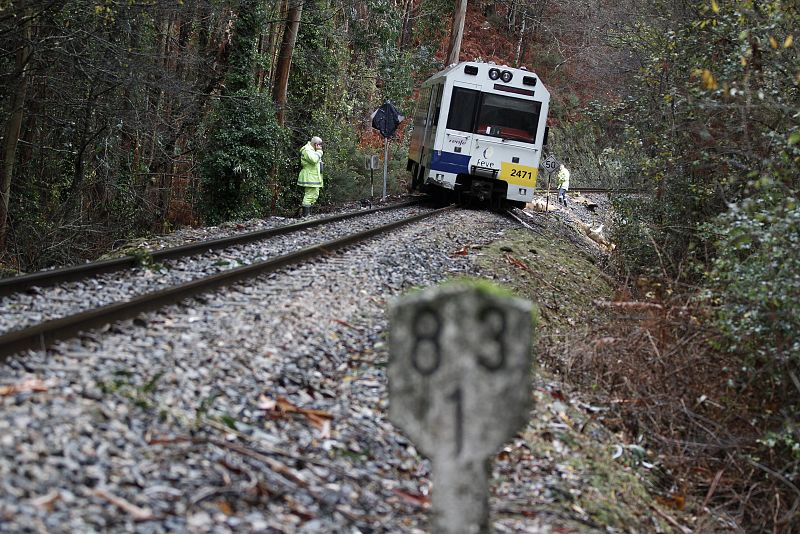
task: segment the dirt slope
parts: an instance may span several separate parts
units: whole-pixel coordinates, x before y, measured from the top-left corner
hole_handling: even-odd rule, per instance
[[[542,317],[534,351],[539,361],[535,386],[536,407],[527,428],[511,446],[506,448],[495,460],[494,497],[504,503],[500,508],[511,517],[538,517],[544,529],[555,532],[670,532],[682,529],[678,512],[664,506],[653,489],[657,486],[660,472],[654,455],[637,443],[636,437],[626,435],[608,407],[587,402],[588,396],[564,383],[547,363],[566,356],[569,344],[606,319],[596,302],[612,299],[616,283],[604,271],[605,249],[586,235],[582,228],[599,226],[607,213],[573,203],[569,208],[547,213],[526,210],[529,228],[513,231],[481,251],[480,263],[487,275],[537,304]]]

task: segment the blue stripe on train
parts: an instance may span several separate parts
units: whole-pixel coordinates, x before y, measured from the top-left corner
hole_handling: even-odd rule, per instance
[[[461,154],[451,153],[440,151],[434,151],[432,155],[430,166],[430,170],[436,170],[456,174],[469,172],[468,167],[470,156]]]

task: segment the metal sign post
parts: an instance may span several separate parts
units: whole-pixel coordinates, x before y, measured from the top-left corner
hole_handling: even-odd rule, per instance
[[[550,184],[552,173],[548,172],[547,175],[546,196],[546,203],[545,213],[546,215],[549,211],[549,202],[550,188]]]
[[[389,139],[385,137],[384,158],[383,181],[382,200],[385,200],[387,196],[387,189],[388,167],[388,157]]]
[[[490,462],[497,449],[526,424],[531,406],[531,372],[532,304],[525,300],[500,296],[490,290],[466,284],[453,284],[426,290],[402,299],[391,309],[390,358],[387,370],[390,402],[389,417],[431,459],[433,488],[431,512],[431,532],[442,534],[487,533],[491,531],[488,498]]]
[[[388,156],[389,138],[393,136],[398,126],[404,118],[396,107],[387,99],[383,105],[376,110],[372,115],[372,127],[379,130],[385,141],[384,152],[384,167],[382,200],[386,200],[387,194],[388,166]]]
[[[547,184],[546,197],[546,204],[545,213],[547,214],[549,211],[549,206],[550,184],[552,173],[558,168],[559,164],[557,159],[550,153],[542,164],[542,168],[548,172]]]

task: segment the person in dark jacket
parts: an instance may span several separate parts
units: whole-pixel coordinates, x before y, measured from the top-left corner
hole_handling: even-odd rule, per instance
[[[316,202],[323,184],[322,169],[322,158],[323,154],[322,145],[322,139],[314,135],[309,142],[300,149],[300,153],[301,169],[299,175],[297,184],[305,189],[302,204],[302,211],[303,217],[307,217],[311,215],[312,211],[312,207]]]

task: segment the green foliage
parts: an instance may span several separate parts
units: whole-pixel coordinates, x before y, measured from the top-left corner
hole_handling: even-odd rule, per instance
[[[204,152],[201,167],[201,184],[203,212],[208,222],[215,223],[228,220],[263,216],[275,207],[282,188],[276,178],[286,166],[288,142],[285,131],[278,125],[271,100],[263,93],[258,93],[253,87],[253,71],[257,63],[256,45],[259,29],[265,18],[264,3],[256,0],[242,0],[231,43],[230,65],[226,80],[225,91],[216,105],[208,126],[208,142]]]
[[[370,195],[369,177],[364,178],[364,163],[363,158],[365,153],[357,148],[352,148],[356,141],[351,139],[352,145],[342,144],[345,150],[337,155],[337,165],[326,167],[327,171],[326,179],[330,185],[325,192],[325,199],[331,202],[342,202],[357,199],[367,199]],[[382,170],[374,171],[376,190],[380,196]]]
[[[434,48],[425,45],[404,51],[397,46],[402,24],[402,7],[385,0],[370,0],[361,8],[370,13],[368,18],[360,17],[356,8],[344,14],[348,33],[342,33],[342,23],[323,1],[316,0],[304,6],[303,17],[294,54],[289,87],[290,100],[289,127],[292,131],[289,173],[295,179],[300,166],[295,153],[313,135],[319,135],[324,141],[324,184],[319,203],[341,202],[367,198],[370,191],[369,171],[364,170],[363,158],[365,154],[383,153],[381,149],[360,148],[359,131],[352,126],[368,124],[371,113],[387,98],[393,100],[405,115],[410,115],[410,101],[415,81],[412,73],[430,68]],[[391,143],[389,193],[399,192],[403,187],[406,154],[404,140],[396,139]],[[301,190],[296,187],[288,189],[284,199],[290,206],[300,204]],[[376,195],[382,193],[382,169],[374,171]]]
[[[298,151],[313,135],[321,136],[324,143],[324,183],[319,202],[323,203],[330,202],[339,184],[346,184],[349,178],[345,173],[347,157],[357,141],[350,125],[351,114],[356,105],[354,93],[350,93],[341,74],[341,68],[347,64],[348,51],[331,12],[327,10],[326,3],[317,0],[304,6],[303,18],[294,52],[289,88],[290,95],[288,120],[291,131],[291,151],[290,178],[295,180],[300,169]],[[295,186],[286,191],[291,204],[299,205],[303,190]],[[364,86],[356,82],[356,88],[363,90]]]
[[[756,6],[743,0],[716,7],[704,3],[675,13],[675,20],[663,19],[651,24],[634,23],[622,39],[638,51],[643,66],[636,79],[633,96],[607,112],[606,119],[618,123],[618,155],[624,169],[636,169],[636,179],[654,194],[638,199],[627,199],[635,204],[624,210],[616,238],[625,269],[633,274],[645,272],[657,265],[662,274],[699,280],[715,253],[699,228],[709,221],[726,224],[727,219],[716,219],[733,202],[739,202],[752,194],[751,184],[761,181],[780,184],[788,192],[796,191],[798,154],[790,135],[800,127],[800,116],[786,112],[800,107],[797,83],[797,54],[788,37],[797,26],[798,10],[775,1]]]
[[[214,392],[209,395],[201,399],[201,401],[195,412],[194,426],[199,428],[208,417],[209,412],[212,408],[217,398],[221,397],[219,392]]]
[[[259,31],[264,22],[266,15],[264,2],[260,0],[239,0],[238,13],[234,31],[231,38],[231,52],[229,60],[229,71],[227,76],[226,91],[232,93],[236,93],[247,89],[251,86],[253,78],[253,68],[256,61],[256,50],[255,46]]]
[[[273,174],[287,166],[286,147],[288,142],[285,131],[277,124],[272,102],[266,95],[246,90],[220,99],[209,127],[209,140],[201,165],[203,213],[210,224],[232,219],[243,219],[263,216],[270,210],[280,189],[270,178]]]
[[[378,56],[379,63],[378,70],[378,75],[381,85],[383,100],[388,99],[394,102],[405,116],[410,116],[412,111],[410,107],[413,103],[410,98],[419,81],[415,77],[415,73],[419,72],[421,68],[432,64],[434,60],[432,54],[428,55],[424,49],[413,52],[402,51],[394,47],[390,47],[386,50],[382,50]],[[379,105],[383,102],[375,102]]]
[[[439,45],[447,34],[448,24],[452,17],[453,10],[455,3],[451,0],[421,0],[418,9],[415,30],[415,37],[422,47],[430,48],[432,57]]]
[[[800,472],[800,380],[800,268],[800,204],[797,197],[783,197],[783,191],[769,186],[737,204],[705,227],[713,233],[717,254],[706,279],[706,297],[716,311],[716,326],[726,337],[724,347],[735,357],[742,360],[742,374],[747,378],[739,387],[757,391],[760,398],[777,407],[773,415],[769,409],[761,417],[769,423],[754,453],[769,458],[777,470],[790,480],[796,480]]]
[[[413,87],[437,66],[434,56],[442,41],[452,9],[452,0],[423,0],[405,17],[406,2],[375,0],[347,4],[316,0],[305,1],[290,77],[286,131],[276,126],[268,94],[274,54],[283,27],[278,0],[239,0],[235,2],[130,2],[78,0],[45,4],[29,18],[30,3],[5,2],[8,12],[0,23],[0,90],[6,106],[20,79],[14,61],[21,45],[30,43],[32,52],[22,129],[12,183],[9,239],[1,261],[25,270],[94,258],[132,237],[163,231],[175,225],[293,212],[299,201],[297,149],[313,134],[325,138],[326,183],[322,203],[367,197],[369,179],[363,168],[361,145],[371,112],[388,97],[408,116]],[[398,191],[405,176],[404,141],[392,144],[389,192]],[[32,38],[23,36],[22,19],[31,21]],[[414,27],[402,36],[404,20]]]
[[[778,449],[783,448],[787,450],[790,456],[798,460],[800,460],[800,433],[800,425],[789,425],[778,432],[769,432],[761,439],[757,441],[768,449]]]
[[[587,187],[611,187],[620,186],[623,177],[621,168],[614,156],[614,150],[603,142],[603,132],[599,126],[588,120],[571,122],[564,122],[550,128],[547,149],[556,156],[559,160],[564,161],[571,172],[571,185]],[[553,178],[551,182],[551,187],[555,186]],[[541,182],[538,187],[542,187],[546,184]]]
[[[798,411],[800,407],[800,278],[800,211],[797,200],[800,196],[800,134],[800,73],[794,36],[800,23],[797,5],[777,0],[685,3],[662,0],[651,10],[667,14],[653,22],[635,21],[616,37],[634,52],[641,65],[630,97],[613,106],[595,108],[595,119],[606,121],[616,143],[615,158],[634,183],[642,183],[648,194],[618,200],[615,236],[619,264],[627,275],[656,274],[665,279],[688,282],[692,290],[700,286],[713,313],[706,330],[724,334],[711,344],[710,356],[722,350],[724,363],[737,371],[739,377],[728,384],[742,400],[728,417],[746,419],[748,428],[729,428],[732,443],[744,443],[733,451],[764,464],[783,481],[797,479]],[[791,505],[775,505],[775,512],[760,516],[758,510],[796,498],[793,492],[773,478],[767,491],[755,478],[742,483],[742,494],[753,496],[740,513],[748,516],[747,531],[781,529],[775,518],[792,515]]]
[[[796,366],[800,364],[800,252],[800,205],[796,198],[782,198],[774,191],[745,200],[706,226],[716,232],[715,245],[718,252],[707,278],[710,298],[717,304],[719,325],[730,339],[730,349],[779,361],[792,358]]]
[[[112,377],[105,379],[98,379],[97,384],[100,390],[106,394],[115,394],[126,398],[132,401],[134,405],[144,410],[149,410],[158,403],[155,397],[156,390],[159,382],[165,373],[162,370],[149,377],[140,377],[147,380],[141,384],[134,375],[126,370],[121,369],[113,372]]]

